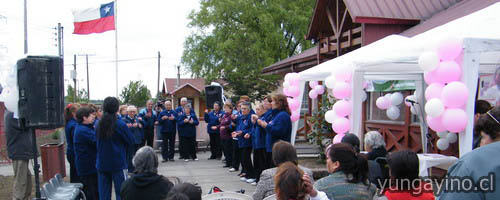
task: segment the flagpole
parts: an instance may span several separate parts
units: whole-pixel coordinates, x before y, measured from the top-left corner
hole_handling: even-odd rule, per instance
[[[115,82],[115,90],[116,98],[119,98],[118,93],[118,41],[117,36],[118,38],[117,29],[118,31],[117,22],[117,12],[118,8],[117,3],[118,0],[115,0],[114,5],[114,13],[115,31]]]

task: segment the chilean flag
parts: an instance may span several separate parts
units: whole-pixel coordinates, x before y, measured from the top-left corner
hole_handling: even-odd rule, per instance
[[[100,7],[96,8],[90,8],[78,11],[73,11],[74,19],[74,30],[73,34],[83,34],[100,33],[111,30],[115,30],[114,5],[114,1],[109,3],[100,5]]]

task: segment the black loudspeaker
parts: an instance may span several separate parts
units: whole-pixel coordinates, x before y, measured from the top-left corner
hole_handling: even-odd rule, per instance
[[[19,91],[19,100],[18,104],[19,112],[19,118],[23,126],[44,129],[58,128],[64,125],[63,115],[64,109],[64,78],[63,61],[60,57],[40,56],[29,56],[26,58],[17,61],[17,72]]]
[[[220,86],[215,86],[211,85],[205,87],[206,99],[207,108],[208,108],[212,109],[213,107],[214,102],[219,101],[222,105],[222,87]]]

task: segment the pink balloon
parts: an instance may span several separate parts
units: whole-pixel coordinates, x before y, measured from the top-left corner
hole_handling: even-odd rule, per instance
[[[332,124],[332,129],[338,134],[344,134],[349,131],[350,127],[349,120],[347,118],[343,117],[339,117],[335,119]]]
[[[318,95],[323,94],[325,90],[323,85],[316,85],[314,89]]]
[[[297,73],[290,73],[290,77],[289,79],[290,85],[295,85],[297,86],[299,84],[300,80],[300,75]]]
[[[337,134],[333,139],[332,145],[333,144],[341,143],[342,138],[346,135],[344,134]]]
[[[345,82],[337,82],[334,87],[332,91],[333,92],[333,96],[338,99],[342,99],[347,98],[351,96],[351,86],[349,83]]]
[[[316,81],[310,81],[309,84],[310,88],[314,88],[313,89],[318,85],[318,82]]]
[[[363,81],[363,84],[362,82],[363,89],[366,89],[368,86],[368,81]]]
[[[426,117],[429,128],[430,128],[436,132],[442,132],[446,130],[442,123],[442,118],[441,116],[437,117],[434,117],[428,116]]]
[[[444,61],[446,62],[441,62],[438,68],[437,69],[438,82],[443,83],[449,83],[455,81],[459,81],[462,75],[462,71],[459,65],[454,61]]]
[[[295,98],[287,98],[290,110],[294,111],[298,109],[300,105],[300,102]]]
[[[300,119],[300,115],[299,112],[292,112],[291,119],[292,122],[295,122],[299,120]]]
[[[444,85],[439,83],[432,83],[434,84],[430,84],[425,91],[425,96],[426,100],[429,100],[433,98],[441,98],[441,95]]]
[[[298,86],[293,85],[288,88],[289,96],[296,97],[298,97],[300,95],[300,91]]]
[[[452,60],[459,56],[462,51],[462,39],[454,37],[447,37],[447,38],[443,40],[438,44],[437,51],[438,57],[442,60],[447,61]]]
[[[332,108],[338,116],[343,117],[347,116],[348,115],[352,112],[352,106],[351,102],[344,100],[340,100],[335,103]]]
[[[468,89],[464,83],[460,82],[452,82],[444,86],[444,87],[442,91],[442,98],[441,96],[444,105],[449,108],[459,108],[466,104],[468,96]]]
[[[453,132],[460,132],[464,130],[466,128],[467,124],[467,116],[465,111],[461,109],[453,108],[448,108],[450,109],[446,109],[442,116],[442,123],[443,125],[448,131]]]
[[[289,91],[288,88],[284,87],[286,88],[283,88],[283,94],[287,96],[291,96]]]
[[[437,74],[437,69],[429,72],[424,72],[424,78],[425,82],[429,85],[433,83],[440,83],[439,78]]]
[[[379,97],[376,101],[376,106],[380,109],[385,110],[383,109],[388,109],[391,105],[391,101],[386,97],[384,96]]]
[[[313,90],[309,91],[309,92],[308,96],[309,94],[309,98],[314,99],[316,99],[318,95],[316,92],[316,90]]]

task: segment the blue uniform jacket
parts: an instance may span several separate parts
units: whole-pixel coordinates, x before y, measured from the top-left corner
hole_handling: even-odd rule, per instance
[[[77,124],[77,121],[73,118],[72,118],[66,123],[65,127],[66,145],[66,154],[69,155],[74,155],[73,139],[74,135],[74,130]]]
[[[236,131],[242,131],[242,134],[238,136],[238,144],[239,148],[250,147],[252,146],[252,138],[246,139],[244,137],[245,134],[251,134],[252,127],[251,118],[251,114],[247,114],[249,115],[241,115],[239,118],[239,120]]]
[[[252,130],[251,134],[252,144],[253,149],[261,149],[265,148],[266,133],[265,129],[258,125],[257,122],[256,123],[252,125]],[[265,112],[259,119],[266,121],[265,120],[267,116],[268,112]]]
[[[96,134],[94,130],[94,124],[87,124],[89,125],[79,123],[75,128],[74,136],[73,141],[74,141],[75,161],[77,172],[79,176],[83,176],[95,174],[97,173],[96,164],[97,149],[96,144]]]
[[[213,111],[204,114],[204,119],[206,123],[207,121],[207,132],[210,134],[219,134],[219,129],[213,130],[211,128],[212,126],[216,126],[220,124],[220,123],[219,119],[223,117],[224,116],[224,112],[220,110],[220,111],[217,112]]]
[[[290,142],[291,136],[292,126],[290,116],[285,110],[273,110],[269,116],[268,119],[270,119],[266,128],[266,151],[268,152],[272,152],[272,146],[276,141],[281,140],[285,141]]]
[[[187,115],[184,113],[183,113],[179,115],[178,114],[177,121],[179,136],[188,137],[196,137],[196,127],[199,123],[199,122],[195,113],[193,112],[192,112],[188,115]],[[194,123],[192,124],[188,122],[189,123],[184,123],[184,119],[187,119],[193,119]]]
[[[152,114],[151,117],[146,117],[147,111],[146,107],[139,112],[139,116],[143,119],[144,123],[144,129],[154,129],[154,124],[157,120],[157,115],[156,111],[152,110]]]
[[[175,110],[176,113],[179,114],[185,111],[183,109],[181,106],[178,106]]]
[[[176,132],[176,125],[177,113],[173,110],[164,110],[159,114],[158,119],[159,124],[161,127],[161,133],[171,133],[175,134]],[[168,119],[162,120],[164,119],[160,119],[164,116],[168,116],[167,117],[173,116],[175,118],[172,120]]]
[[[109,138],[103,138],[97,137],[97,160],[96,167],[98,171],[107,172],[111,172],[128,168],[127,164],[126,153],[128,147],[135,144],[134,140],[134,136],[130,130],[122,120],[116,120],[113,135]]]
[[[141,144],[144,138],[144,134],[143,129],[138,126],[136,127],[129,127],[134,136],[134,140],[135,144]],[[142,125],[142,127],[144,127],[144,123],[141,119],[140,121],[137,116],[134,116],[134,118],[131,118],[131,117],[127,115],[124,119],[125,123],[128,124],[138,123]]]

